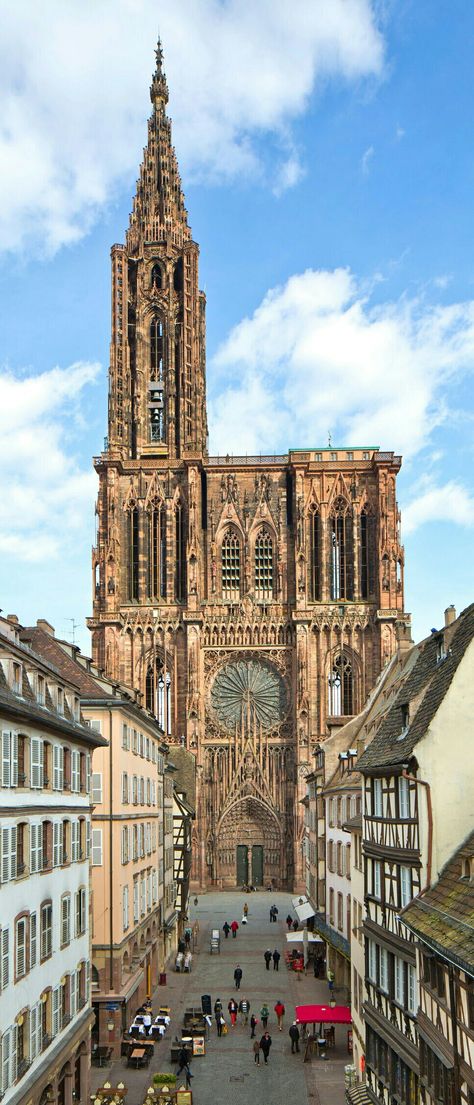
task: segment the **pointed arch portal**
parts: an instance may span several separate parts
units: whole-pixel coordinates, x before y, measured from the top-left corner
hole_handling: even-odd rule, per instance
[[[269,885],[272,881],[276,887],[281,884],[282,868],[282,831],[277,819],[265,803],[252,795],[235,802],[222,816],[217,833],[217,880],[220,885],[240,885],[250,881],[257,886]]]

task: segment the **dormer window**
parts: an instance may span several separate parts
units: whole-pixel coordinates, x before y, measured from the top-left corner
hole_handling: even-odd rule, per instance
[[[406,703],[401,705],[400,709],[401,711],[401,730],[398,738],[399,740],[403,739],[406,735],[408,731],[410,722],[409,709],[409,704]]]
[[[445,660],[447,656],[447,654],[445,646],[444,635],[440,634],[436,641],[436,663],[438,664]]]
[[[57,691],[57,709],[60,714],[64,714],[64,692],[62,688],[58,686]]]
[[[17,694],[21,694],[22,690],[22,668],[20,663],[13,662],[12,669],[12,686],[13,692]]]
[[[46,694],[45,687],[45,681],[44,677],[40,674],[38,674],[37,679],[37,700],[40,705],[45,705],[45,695]]]
[[[474,856],[466,858],[462,859],[462,872],[461,877],[462,879],[470,882],[474,882]]]

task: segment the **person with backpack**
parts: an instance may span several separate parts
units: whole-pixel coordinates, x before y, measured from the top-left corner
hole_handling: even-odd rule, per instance
[[[256,1038],[253,1044],[253,1048],[252,1048],[254,1056],[254,1061],[258,1066],[260,1062],[260,1043]]]
[[[299,1044],[300,1034],[298,1026],[295,1020],[289,1028],[289,1034],[291,1041],[291,1051],[293,1055],[295,1052],[299,1053]]]
[[[250,1002],[246,999],[242,999],[239,1004],[239,1012],[241,1015],[242,1021],[240,1022],[244,1025],[248,1025],[248,1020],[250,1008]]]
[[[227,921],[226,921],[223,926],[223,930],[225,935],[226,940],[227,939],[230,931],[230,927]]]
[[[271,953],[270,949],[267,949],[264,954],[264,957],[267,971],[269,970],[272,957],[272,953]]]
[[[277,1016],[278,1026],[279,1030],[282,1031],[282,1025],[283,1017],[285,1013],[285,1006],[279,999],[274,1008],[275,1012]]]
[[[281,959],[280,952],[276,949],[275,949],[272,956],[273,960],[273,969],[277,971],[279,970],[279,963],[280,957]]]
[[[231,924],[230,928],[231,928],[233,938],[236,938],[237,932],[239,927],[238,923],[235,919]]]
[[[261,1009],[261,1014],[262,1024],[265,1029],[267,1028],[267,1025],[269,1014],[268,1004],[264,1003]]]
[[[235,988],[239,991],[240,987],[243,971],[238,963],[234,971],[234,976]]]

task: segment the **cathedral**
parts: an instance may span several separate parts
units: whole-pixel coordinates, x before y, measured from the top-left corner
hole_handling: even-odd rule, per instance
[[[276,456],[236,456],[230,452],[225,456],[208,455],[206,403],[205,296],[199,289],[199,248],[192,238],[167,112],[168,92],[160,44],[150,91],[152,108],[145,148],[126,239],[111,249],[112,309],[109,384],[108,440],[95,465],[99,478],[97,538],[93,553],[93,615],[89,620],[95,661],[112,678],[130,685],[159,720],[168,740],[184,746],[196,755],[197,807],[193,846],[194,886],[229,887],[248,882],[288,890],[302,886],[303,794],[315,747],[359,710],[396,645],[398,628],[404,624],[403,561],[395,484],[402,458],[373,446],[315,446]]]

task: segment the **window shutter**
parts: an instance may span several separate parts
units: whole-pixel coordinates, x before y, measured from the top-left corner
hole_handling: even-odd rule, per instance
[[[80,754],[78,750],[73,750],[71,753],[71,792],[78,793],[80,789]]]
[[[91,757],[90,753],[86,753],[86,793],[89,794],[91,785]]]
[[[1,783],[2,787],[10,787],[10,750],[11,746],[10,739],[10,734],[7,730],[3,730],[1,737]]]
[[[10,827],[10,879],[15,879],[17,872],[17,826]]]
[[[91,826],[89,818],[86,822],[86,858],[89,858],[91,853]]]
[[[59,991],[60,987],[57,987],[52,990],[52,1034],[53,1038],[58,1034],[59,1030],[59,1002],[60,996]]]
[[[62,828],[60,822],[53,822],[53,868],[61,865],[62,835]]]
[[[16,932],[16,977],[20,978],[24,976],[26,972],[26,920],[23,918],[17,921]]]
[[[92,866],[102,866],[102,829],[92,829]]]
[[[123,926],[124,932],[128,927],[128,886],[123,886]]]
[[[102,803],[102,773],[92,773],[92,803],[97,804]]]
[[[10,1068],[10,1076],[11,1084],[13,1085],[17,1077],[17,1027],[15,1024],[10,1030],[11,1045]]]
[[[2,1038],[2,1092],[5,1093],[9,1086],[10,1080],[9,1076],[10,1074],[10,1031],[7,1029]]]
[[[37,1008],[34,1007],[30,1009],[29,1019],[30,1023],[30,1036],[29,1055],[30,1061],[34,1060],[37,1054],[38,1049],[37,1046]]]
[[[11,733],[10,758],[10,784],[13,788],[18,786],[18,735],[15,731]]]
[[[75,970],[70,975],[70,1013],[72,1018],[77,1012],[77,976]]]
[[[7,926],[1,930],[1,990],[5,989],[9,982],[9,961],[10,957],[9,952],[9,928]]]
[[[30,914],[30,934],[29,957],[29,966],[31,970],[36,965],[37,951],[37,914],[35,912]]]
[[[43,787],[43,742],[38,738],[33,737],[31,740],[31,786],[36,789]]]

